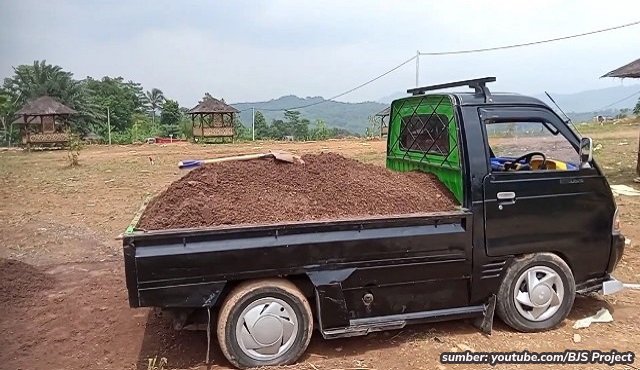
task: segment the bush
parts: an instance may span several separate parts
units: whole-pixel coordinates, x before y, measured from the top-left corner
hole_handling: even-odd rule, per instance
[[[193,125],[192,121],[188,118],[184,117],[183,118],[180,123],[180,132],[181,136],[185,138],[190,139],[193,137]]]
[[[68,150],[67,157],[70,167],[74,167],[79,165],[79,158],[80,152],[83,148],[83,144],[78,134],[70,134],[70,140],[68,146]]]

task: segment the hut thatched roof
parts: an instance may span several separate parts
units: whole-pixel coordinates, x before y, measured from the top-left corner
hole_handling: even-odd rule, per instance
[[[391,106],[390,108],[390,106],[375,114],[376,117],[384,117],[390,115]]]
[[[640,59],[638,59],[628,64],[609,72],[602,76],[603,77],[631,78],[640,78]]]
[[[20,109],[15,113],[18,115],[31,115],[35,116],[58,115],[64,115],[75,114],[77,112],[61,103],[55,98],[48,96],[43,96],[28,102]]]
[[[41,125],[41,117],[39,116],[32,116],[27,118],[27,124]],[[17,116],[17,118],[11,123],[16,124],[24,124],[24,116]]]
[[[198,105],[188,111],[189,114],[208,113],[238,113],[239,111],[235,108],[225,103],[224,99],[220,100],[214,98],[207,92]]]

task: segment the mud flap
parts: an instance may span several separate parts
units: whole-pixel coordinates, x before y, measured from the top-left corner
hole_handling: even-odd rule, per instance
[[[490,296],[488,300],[484,305],[483,316],[478,318],[474,320],[474,324],[482,333],[487,335],[491,335],[494,316],[496,303],[497,298],[495,294]]]
[[[345,280],[355,271],[355,267],[346,269],[321,271],[313,271],[306,273],[315,288],[317,311],[317,318],[321,331],[324,335],[325,330],[329,328],[341,328],[349,326],[349,315],[341,284]]]

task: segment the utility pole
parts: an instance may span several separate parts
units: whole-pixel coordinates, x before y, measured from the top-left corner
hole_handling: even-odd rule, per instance
[[[420,52],[418,49],[416,52],[416,77],[415,75],[416,83],[416,87],[419,87],[419,64]]]
[[[107,114],[108,132],[108,144],[111,145],[111,133],[110,116],[110,110],[108,106],[107,109]]]
[[[252,141],[255,141],[255,109],[256,108],[252,107]]]

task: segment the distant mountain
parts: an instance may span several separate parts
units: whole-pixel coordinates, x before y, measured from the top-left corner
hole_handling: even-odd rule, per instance
[[[397,92],[381,98],[376,102],[349,103],[327,100],[320,96],[303,98],[293,95],[289,95],[267,101],[233,103],[232,105],[241,111],[240,118],[243,124],[248,127],[251,125],[251,108],[261,111],[269,123],[274,119],[283,119],[284,115],[283,109],[288,109],[315,104],[307,108],[293,109],[300,111],[305,118],[309,119],[312,123],[319,119],[323,120],[330,127],[336,127],[346,129],[354,133],[362,134],[369,125],[369,118],[387,107],[391,101],[408,94]],[[618,113],[620,109],[633,108],[638,100],[639,94],[629,97],[636,92],[640,92],[640,84],[591,90],[569,94],[562,94],[550,93],[563,110],[576,122],[590,120],[593,115],[599,114],[612,116]],[[555,108],[544,94],[533,95]]]
[[[264,115],[269,124],[274,119],[282,119],[284,116],[282,109],[289,109],[316,103],[318,104],[305,108],[297,109],[293,109],[301,112],[303,117],[307,118],[313,123],[319,119],[324,120],[328,127],[336,127],[346,129],[354,133],[362,134],[368,126],[370,117],[386,108],[387,105],[376,102],[349,103],[327,100],[319,96],[315,97],[300,98],[294,95],[287,95],[276,99],[260,102],[249,102],[233,103],[232,105],[239,110],[241,110],[240,119],[245,126],[250,127],[252,118],[251,108],[253,107]]]
[[[594,113],[606,115],[609,114],[615,114],[621,109],[632,109],[637,102],[640,95],[640,85],[636,84],[591,90],[568,94],[557,94],[550,91],[550,94],[562,109],[571,116],[571,113]],[[534,96],[552,105],[544,93]],[[639,94],[633,95],[635,93]]]
[[[393,93],[382,97],[376,100],[379,102],[389,105],[391,104],[391,102],[399,98],[408,96],[409,94],[405,93],[407,92],[402,92],[398,91],[398,92]]]

